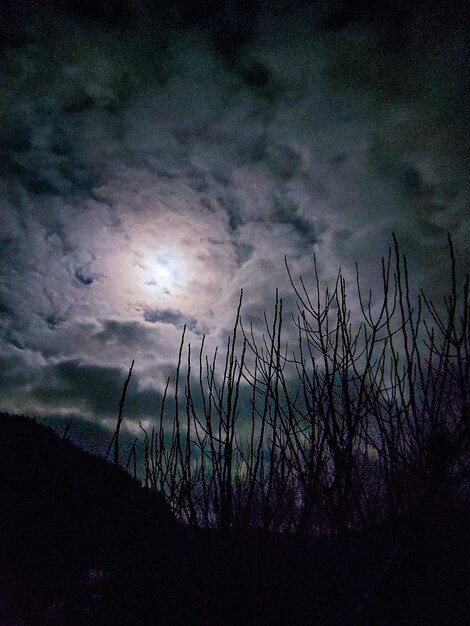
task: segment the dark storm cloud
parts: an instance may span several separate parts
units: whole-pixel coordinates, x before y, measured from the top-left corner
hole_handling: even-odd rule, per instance
[[[297,213],[297,206],[285,202],[281,199],[274,198],[274,206],[275,212],[273,216],[273,221],[282,224],[289,224],[300,236],[304,245],[308,248],[318,241],[318,236],[313,223]]]
[[[148,341],[148,331],[137,322],[121,322],[113,319],[105,321],[101,330],[95,334],[96,339],[103,345],[115,344],[128,347],[136,347],[143,343]]]
[[[81,268],[76,270],[75,271],[74,276],[79,283],[86,286],[93,284],[94,280],[92,276],[85,272]]]
[[[461,268],[469,267],[469,221],[468,44],[454,2],[446,12],[430,1],[421,9],[402,3],[290,3],[288,13],[280,3],[214,2],[155,3],[143,1],[49,2],[36,11],[30,3],[3,3],[3,29],[8,36],[1,60],[2,88],[0,99],[0,347],[3,361],[2,404],[9,409],[112,417],[130,359],[136,358],[135,386],[128,397],[130,414],[149,411],[160,399],[157,390],[174,365],[182,326],[186,323],[189,341],[205,332],[208,344],[223,343],[231,327],[240,288],[244,289],[244,319],[262,329],[262,310],[271,307],[275,285],[282,287],[286,303],[293,304],[282,257],[287,256],[295,275],[310,273],[312,253],[317,253],[321,278],[330,281],[340,264],[352,278],[354,261],[359,260],[366,284],[375,286],[374,265],[389,245],[391,232],[396,231],[422,284],[437,295],[445,281],[445,232],[452,231]]]
[[[48,386],[36,390],[35,395],[41,400],[42,395],[60,405],[58,398],[62,395],[62,402],[76,403],[79,407],[84,400],[88,410],[95,416],[105,417],[116,411],[123,386],[124,378],[123,372],[117,368],[87,365],[72,360],[63,362],[51,367],[45,380],[57,381],[55,389]],[[130,386],[126,406],[126,414],[130,417],[138,417],[140,412],[140,416],[154,415],[158,407],[161,398],[159,394],[152,390],[140,390],[135,386],[135,379]]]
[[[146,310],[144,313],[144,320],[152,323],[161,322],[167,324],[180,325],[183,323],[184,317],[181,313],[172,311],[150,310]]]
[[[197,320],[193,318],[189,318],[178,311],[166,310],[160,310],[144,310],[144,320],[153,324],[156,323],[169,324],[181,328],[185,325],[190,330],[199,335],[203,333],[198,328],[198,324]]]
[[[2,385],[9,387],[13,381],[17,392],[21,391],[25,393],[24,401],[40,409],[39,414],[46,410],[48,414],[80,415],[95,419],[108,418],[116,414],[119,400],[121,395],[126,373],[119,368],[89,365],[73,360],[69,360],[43,366],[39,377],[26,375],[23,367],[20,377],[12,368],[12,359],[2,359]],[[161,405],[161,396],[156,390],[139,388],[135,378],[129,387],[125,415],[131,419],[144,418],[150,416],[155,417]]]

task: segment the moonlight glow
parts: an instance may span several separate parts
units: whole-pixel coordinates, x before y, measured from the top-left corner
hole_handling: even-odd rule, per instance
[[[157,264],[156,270],[157,276],[161,278],[166,278],[168,277],[170,273],[168,269],[165,267],[158,265]]]
[[[139,268],[143,273],[145,287],[152,289],[157,293],[160,291],[167,295],[171,295],[171,289],[182,291],[184,290],[185,280],[185,265],[183,261],[174,258],[170,255],[151,255],[149,259],[141,265],[139,263]]]

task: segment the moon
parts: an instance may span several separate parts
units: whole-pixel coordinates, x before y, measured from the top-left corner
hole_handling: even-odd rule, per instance
[[[155,256],[151,254],[141,266],[144,272],[144,280],[145,284],[151,287],[163,287],[167,288],[171,285],[178,281],[178,276],[181,272],[177,262],[172,256],[159,254]]]
[[[161,278],[166,278],[168,277],[170,272],[169,272],[168,268],[161,266],[157,266],[156,271],[157,276]]]

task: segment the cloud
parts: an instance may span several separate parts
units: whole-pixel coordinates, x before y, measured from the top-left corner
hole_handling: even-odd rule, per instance
[[[98,420],[102,418],[107,419],[116,415],[126,373],[118,368],[85,364],[73,359],[69,359],[45,364],[38,370],[34,370],[23,361],[21,370],[12,368],[12,359],[3,359],[4,372],[2,376],[2,383],[8,388],[14,384],[15,392],[23,395],[18,404],[19,410],[40,416],[55,415],[66,417],[80,415],[88,419]],[[155,416],[160,408],[162,397],[158,391],[140,386],[135,376],[129,387],[124,414],[130,419],[142,419]]]
[[[445,232],[452,231],[461,268],[469,267],[469,147],[463,127],[468,117],[467,47],[463,39],[442,34],[437,40],[403,27],[399,46],[393,43],[391,27],[371,25],[360,11],[334,24],[323,11],[301,7],[281,19],[275,12],[254,10],[253,28],[243,36],[244,17],[234,4],[198,26],[163,29],[157,15],[152,26],[144,27],[135,5],[124,39],[110,17],[80,20],[66,12],[52,12],[49,21],[31,20],[20,46],[8,49],[1,62],[4,80],[0,100],[1,131],[0,344],[10,363],[5,404],[15,406],[14,391],[25,386],[24,375],[43,380],[25,394],[43,411],[59,409],[103,416],[113,414],[111,395],[120,393],[118,381],[132,358],[136,358],[136,376],[145,391],[134,395],[147,411],[176,358],[182,326],[187,323],[188,340],[196,343],[205,332],[209,348],[223,342],[232,325],[239,292],[244,289],[244,317],[262,327],[262,310],[271,308],[276,285],[293,302],[283,262],[286,255],[294,275],[310,275],[313,252],[317,254],[322,279],[331,281],[340,265],[350,277],[357,259],[366,285],[375,285],[380,276],[377,265],[396,231],[419,283],[438,296],[445,283]],[[101,402],[91,382],[93,377],[108,389]],[[58,383],[51,393],[45,371]]]
[[[198,323],[196,319],[192,318],[188,318],[177,311],[156,309],[154,310],[149,309],[144,311],[144,320],[153,324],[156,323],[169,324],[181,328],[186,325],[188,329],[197,334],[202,334],[198,329]]]

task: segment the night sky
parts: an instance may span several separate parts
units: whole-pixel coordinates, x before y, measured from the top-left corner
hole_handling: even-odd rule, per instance
[[[0,410],[108,425],[115,417],[123,380],[132,359],[136,361],[127,415],[137,420],[156,416],[163,384],[174,369],[183,325],[187,324],[187,340],[196,347],[205,333],[208,347],[225,343],[233,321],[241,287],[244,291],[243,318],[261,329],[264,310],[271,311],[276,285],[288,301],[291,293],[284,265],[285,254],[293,274],[308,276],[316,252],[322,280],[331,281],[340,267],[354,281],[354,262],[358,261],[366,288],[378,285],[380,259],[387,251],[394,230],[409,259],[414,281],[437,299],[448,286],[446,232],[451,232],[462,272],[470,268],[470,213],[469,16],[461,2],[344,2],[193,1],[109,0],[44,2],[2,1],[0,17]]]

